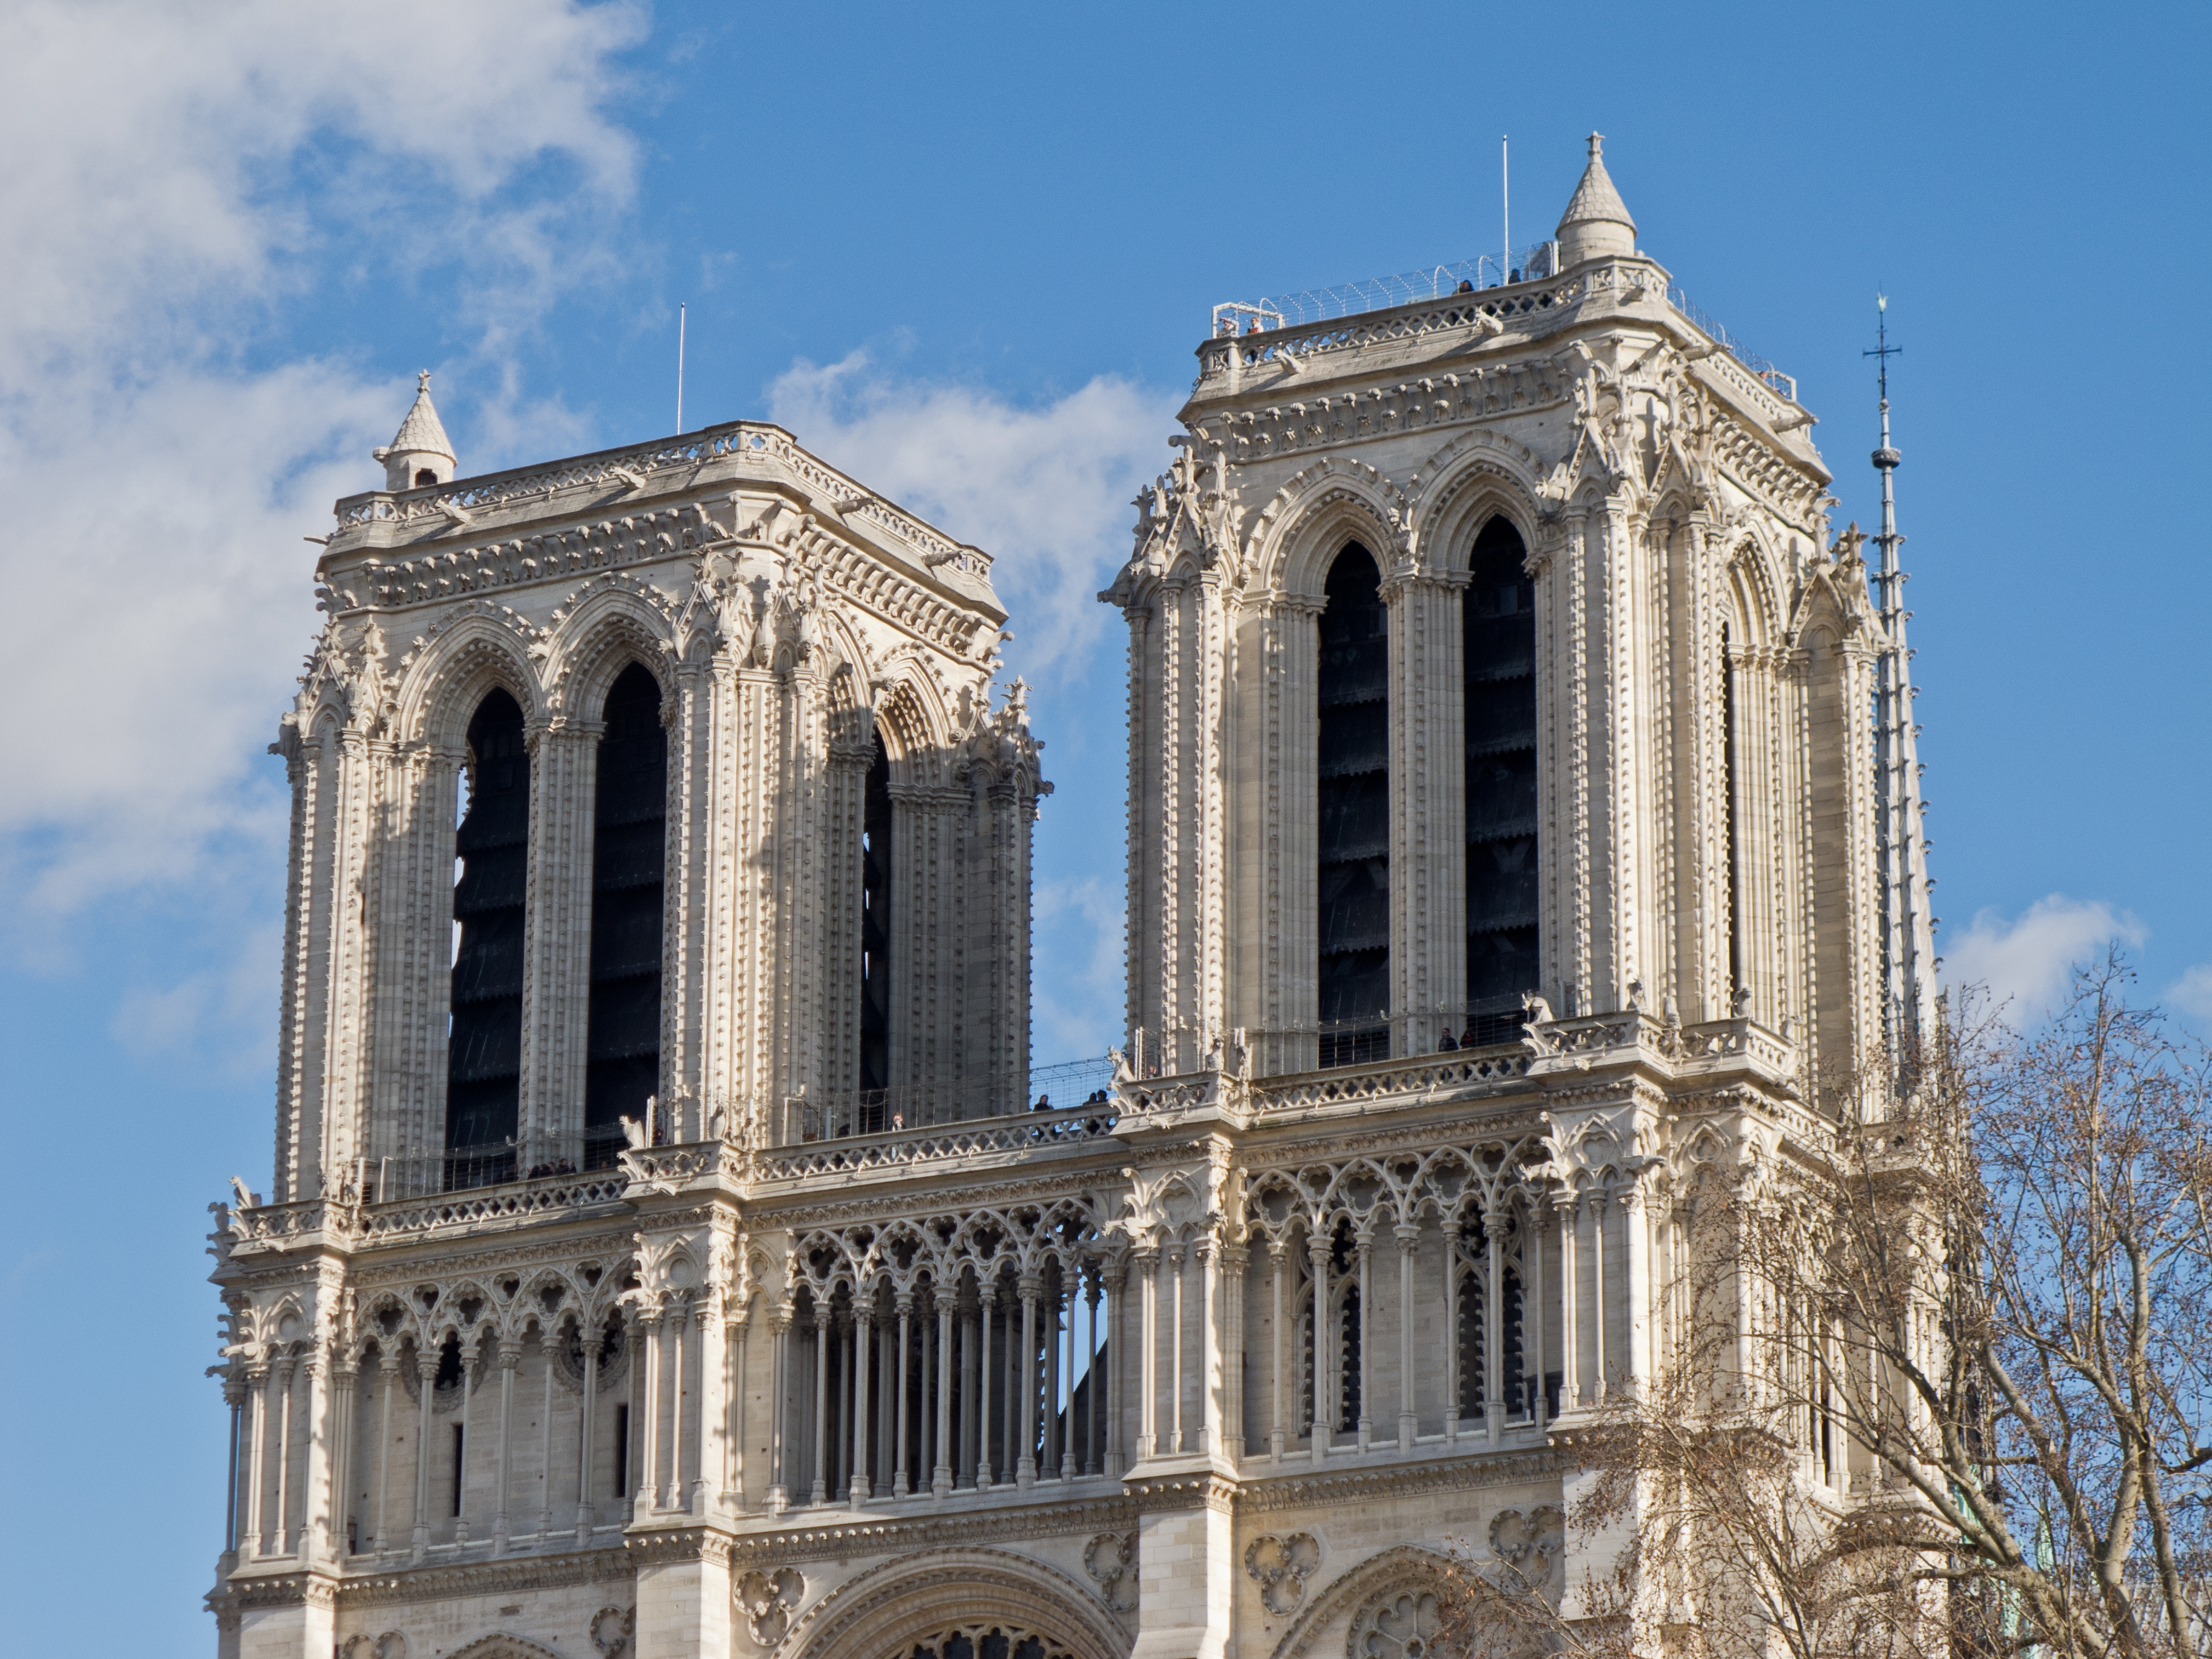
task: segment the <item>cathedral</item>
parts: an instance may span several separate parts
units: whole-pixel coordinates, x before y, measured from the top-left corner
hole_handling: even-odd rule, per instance
[[[1553,240],[1377,306],[1217,307],[1166,470],[1138,501],[1133,552],[1103,594],[1127,629],[1127,1005],[1121,1045],[1095,1062],[1033,1068],[1029,1031],[1031,828],[1048,793],[986,552],[917,519],[769,425],[741,422],[485,477],[464,477],[423,380],[372,491],[342,500],[316,567],[324,628],[278,738],[292,799],[273,1174],[214,1211],[228,1436],[226,1538],[209,1601],[227,1659],[1422,1659],[1449,1561],[1502,1562],[1566,1601],[1621,1543],[1566,1524],[1581,1483],[1573,1429],[1680,1360],[1685,1232],[1704,1182],[1816,1151],[1861,1074],[1933,1021],[1933,957],[1885,405],[1881,534],[1832,530],[1830,483],[1790,378],[1741,349],[1644,252],[1596,141]],[[1804,1478],[1850,1492],[1858,1454],[1814,1436]]]

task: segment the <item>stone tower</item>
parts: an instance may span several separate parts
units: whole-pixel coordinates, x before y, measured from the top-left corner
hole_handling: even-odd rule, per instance
[[[1042,784],[1018,684],[994,708],[988,690],[1003,622],[982,554],[924,526],[767,427],[742,424],[489,477],[458,480],[424,386],[385,491],[346,500],[319,569],[329,622],[282,734],[295,802],[275,1188],[218,1215],[234,1520],[212,1598],[225,1655],[356,1659],[1417,1659],[1454,1539],[1562,1590],[1613,1547],[1567,1536],[1577,1422],[1678,1360],[1686,1230],[1702,1193],[1819,1146],[1897,1016],[1891,915],[1925,900],[1875,727],[1910,703],[1852,532],[1829,536],[1824,470],[1788,376],[1741,355],[1644,254],[1595,144],[1555,240],[1458,284],[1218,308],[1170,468],[1140,500],[1133,554],[1105,596],[1128,623],[1128,1044],[1097,1067],[1027,1071],[1028,835]],[[1805,1478],[1847,1490],[1856,1454],[1820,1442]]]

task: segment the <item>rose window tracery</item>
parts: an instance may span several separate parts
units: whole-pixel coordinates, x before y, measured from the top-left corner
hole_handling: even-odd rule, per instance
[[[1430,1659],[1431,1646],[1443,1620],[1438,1597],[1430,1591],[1409,1590],[1387,1597],[1366,1609],[1354,1620],[1347,1639],[1346,1659]]]
[[[907,1649],[890,1656],[890,1659],[1075,1659],[1072,1650],[1057,1639],[1012,1625],[994,1622],[953,1628],[918,1640]]]

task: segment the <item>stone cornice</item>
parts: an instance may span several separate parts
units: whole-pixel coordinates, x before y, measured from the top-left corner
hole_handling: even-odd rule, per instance
[[[410,1603],[594,1583],[625,1581],[633,1577],[636,1562],[623,1546],[581,1551],[566,1551],[541,1555],[519,1555],[477,1564],[426,1566],[350,1574],[337,1582],[337,1605],[341,1609]]]
[[[741,1534],[732,1547],[732,1570],[782,1563],[910,1552],[1011,1540],[1127,1529],[1134,1525],[1138,1509],[1127,1494],[1109,1492],[1090,1498],[1039,1504],[1015,1499],[1002,1506],[896,1517],[870,1518]]]
[[[1553,1448],[1545,1447],[1513,1454],[1480,1453],[1453,1458],[1244,1480],[1236,1489],[1235,1500],[1238,1511],[1264,1511],[1385,1499],[1442,1491],[1474,1489],[1557,1478],[1566,1462]]]

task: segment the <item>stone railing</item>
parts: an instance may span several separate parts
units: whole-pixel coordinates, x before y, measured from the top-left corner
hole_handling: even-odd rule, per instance
[[[341,530],[371,524],[434,520],[465,526],[471,513],[523,505],[572,488],[621,488],[628,491],[657,472],[692,471],[716,459],[756,458],[777,464],[836,503],[838,515],[848,522],[864,519],[918,550],[927,566],[949,565],[988,578],[992,559],[981,550],[953,541],[805,453],[781,428],[733,422],[683,437],[611,450],[544,466],[519,469],[441,486],[401,492],[380,492],[347,498],[338,504],[337,523]]]
[[[1076,1106],[931,1127],[840,1137],[762,1151],[754,1156],[751,1176],[761,1181],[800,1180],[816,1176],[891,1170],[950,1159],[1018,1154],[1042,1147],[1085,1142],[1112,1134],[1121,1109],[1114,1103],[1085,1103]]]
[[[1211,339],[1200,347],[1199,388],[1219,391],[1215,381],[1233,381],[1244,371],[1281,362],[1286,352],[1291,361],[1444,331],[1480,326],[1482,319],[1500,325],[1558,310],[1598,294],[1621,292],[1626,299],[1665,299],[1665,279],[1656,267],[1625,264],[1602,266],[1566,277],[1452,295],[1316,324]]]
[[[234,1244],[262,1243],[278,1244],[326,1232],[346,1232],[349,1207],[326,1197],[229,1210],[228,1235]]]
[[[629,1177],[621,1170],[603,1170],[588,1173],[465,1189],[436,1196],[363,1206],[357,1213],[356,1235],[365,1242],[386,1241],[494,1224],[568,1214],[622,1200]]]
[[[1458,1050],[1273,1079],[1251,1087],[1249,1106],[1258,1114],[1299,1111],[1382,1100],[1491,1089],[1515,1082],[1527,1076],[1530,1056],[1518,1042],[1483,1048]]]

